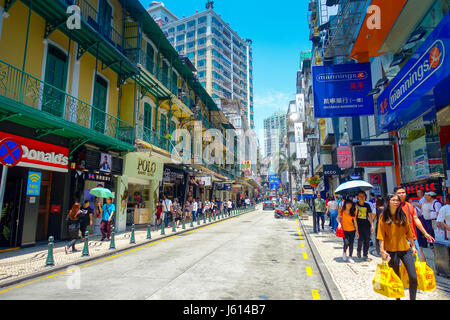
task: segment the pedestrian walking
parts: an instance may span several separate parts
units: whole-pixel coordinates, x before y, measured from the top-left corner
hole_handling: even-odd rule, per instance
[[[198,219],[200,219],[202,215],[203,204],[200,198],[198,200],[198,204],[197,215]]]
[[[376,221],[374,221],[375,227],[375,233],[376,247],[376,251],[379,256],[381,255],[379,243],[379,240],[376,238],[378,233],[379,222],[380,216],[383,211],[385,206],[384,204],[384,200],[378,198],[376,201]]]
[[[85,232],[86,232],[88,226],[93,224],[93,211],[91,207],[90,206],[90,200],[85,200],[83,206],[80,210],[79,218],[80,224],[81,237],[81,241],[84,241]]]
[[[409,219],[401,207],[401,198],[395,194],[389,197],[388,203],[381,216],[379,223],[377,238],[380,242],[380,250],[383,261],[388,261],[390,266],[400,278],[400,260],[405,265],[409,278],[409,288],[410,300],[415,300],[417,291],[417,277],[414,260],[413,256],[417,254],[411,228],[408,221]]]
[[[178,227],[181,221],[182,217],[182,213],[181,206],[178,200],[178,198],[175,198],[173,204],[173,217],[174,221],[172,222],[174,223],[176,228]]]
[[[197,221],[196,220],[198,213],[198,203],[196,199],[194,197],[192,204],[192,217],[193,221]]]
[[[231,199],[229,199],[227,205],[228,212],[228,216],[232,215],[231,214],[231,211],[233,207],[233,204]]]
[[[321,198],[321,194],[319,193],[317,193],[317,197],[318,198],[314,199],[314,203],[317,215],[317,230],[320,234],[320,219],[321,221],[322,229],[324,232],[325,216],[325,209],[326,201]]]
[[[156,224],[158,227],[161,223],[162,207],[162,203],[161,201],[157,201],[156,206]]]
[[[99,209],[102,215],[102,220],[100,226],[100,228],[102,235],[101,241],[107,240],[108,242],[110,239],[111,229],[111,225],[112,219],[116,210],[111,197],[107,198],[106,203],[101,208],[99,205]]]
[[[333,232],[336,232],[337,225],[338,207],[339,207],[333,196],[331,196],[326,208],[327,214],[329,214],[331,220],[331,224]]]
[[[76,201],[69,212],[67,216],[68,226],[69,242],[65,247],[65,253],[68,254],[69,247],[70,248],[72,248],[72,252],[76,252],[78,251],[75,246],[76,241],[77,241],[80,228],[80,225],[79,216],[81,212],[80,207],[80,202]]]
[[[162,203],[163,207],[163,211],[164,219],[163,217],[165,228],[168,228],[170,224],[170,221],[172,221],[172,217],[173,207],[172,201],[168,198],[166,194],[163,195],[164,199]]]
[[[426,261],[425,256],[421,252],[419,248],[422,246],[427,247],[427,242],[434,243],[434,237],[429,234],[425,229],[421,221],[417,215],[414,206],[406,201],[406,191],[404,187],[398,186],[394,188],[394,193],[400,198],[401,202],[401,207],[408,219],[408,221],[412,231],[416,249],[419,259],[424,262]],[[422,234],[425,239],[419,239]],[[420,231],[420,235],[418,231]]]
[[[185,224],[187,219],[187,218],[191,219],[191,216],[192,206],[188,199],[185,204],[185,211],[184,216]]]
[[[210,202],[207,200],[205,200],[204,203],[203,214],[207,216],[205,217],[209,219],[210,215]]]
[[[343,254],[342,259],[346,262],[354,263],[354,260],[352,258],[355,236],[355,235],[359,238],[358,230],[358,226],[356,220],[356,207],[352,200],[348,199],[343,201],[343,209],[339,213],[337,220],[340,228],[342,226],[344,233],[344,240]],[[349,253],[348,258],[346,254],[348,247]]]
[[[371,232],[374,232],[373,221],[373,215],[372,208],[370,204],[366,203],[366,193],[361,190],[358,194],[358,202],[356,203],[357,209],[357,220],[359,236],[358,240],[357,253],[358,258],[361,258],[361,250],[363,254],[363,260],[370,261],[368,255],[370,240]]]
[[[210,203],[210,209],[213,220],[214,219],[216,218],[216,204],[214,200],[213,199]]]
[[[426,231],[433,237],[435,237],[434,230],[434,225],[440,210],[442,207],[442,203],[436,199],[436,192],[426,192],[425,195],[426,202],[422,206],[422,213],[423,221],[421,221]],[[431,243],[431,248],[433,248]]]
[[[450,194],[447,194],[446,199],[446,204],[439,210],[439,214],[436,220],[436,228],[443,229],[443,239],[440,240],[450,240]]]

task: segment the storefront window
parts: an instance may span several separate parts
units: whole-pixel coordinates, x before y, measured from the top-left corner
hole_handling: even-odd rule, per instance
[[[399,130],[401,141],[401,164],[402,182],[405,183],[431,178],[436,178],[442,176],[444,172],[442,162],[439,135],[439,128],[437,122],[435,113],[432,111]]]

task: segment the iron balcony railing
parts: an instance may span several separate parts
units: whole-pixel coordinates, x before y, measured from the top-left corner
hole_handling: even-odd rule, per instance
[[[165,136],[163,136],[158,132],[157,132],[152,129],[145,127],[143,127],[140,136],[141,136],[143,141],[147,142],[161,149],[165,150],[171,153],[173,149],[173,145],[171,141],[172,140]]]
[[[132,145],[134,144],[134,126],[121,120],[116,117],[73,96],[56,87],[41,80],[1,60],[0,61],[0,96],[8,98],[14,101],[42,111],[62,119],[90,129]]]

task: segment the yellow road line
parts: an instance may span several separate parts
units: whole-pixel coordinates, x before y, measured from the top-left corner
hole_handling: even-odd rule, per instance
[[[312,290],[312,294],[313,300],[321,300],[320,295],[318,291],[319,290]]]
[[[308,256],[306,252],[303,252],[303,255],[304,259],[308,259]]]
[[[312,276],[312,271],[311,267],[307,266],[306,269],[307,274],[308,276]]]
[[[178,236],[179,235],[175,235],[175,236],[170,237],[135,248],[116,254],[105,258],[94,261],[90,263],[85,264],[78,267],[76,268],[82,268],[86,267],[105,261],[118,257],[127,253],[128,253],[142,249],[158,243],[172,239]],[[24,283],[15,286],[10,288],[5,289],[0,291],[0,295],[14,289],[16,289],[45,279],[49,279],[72,271],[76,269],[74,268],[53,274]]]
[[[305,245],[302,241],[301,246],[302,247],[306,246]]]

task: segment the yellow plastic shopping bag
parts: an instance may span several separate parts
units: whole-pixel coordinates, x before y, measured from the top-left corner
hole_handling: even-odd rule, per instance
[[[387,264],[384,260],[383,263],[378,265],[372,282],[374,291],[380,294],[390,298],[399,298],[404,297],[404,289],[403,284],[399,277],[395,273],[393,269],[387,265]]]
[[[422,291],[432,291],[436,289],[436,282],[434,272],[428,265],[424,262],[419,261],[416,254],[415,267],[417,276],[418,286],[417,288]],[[402,262],[400,266],[400,277],[404,286],[408,288],[409,286],[409,276],[405,267]]]

